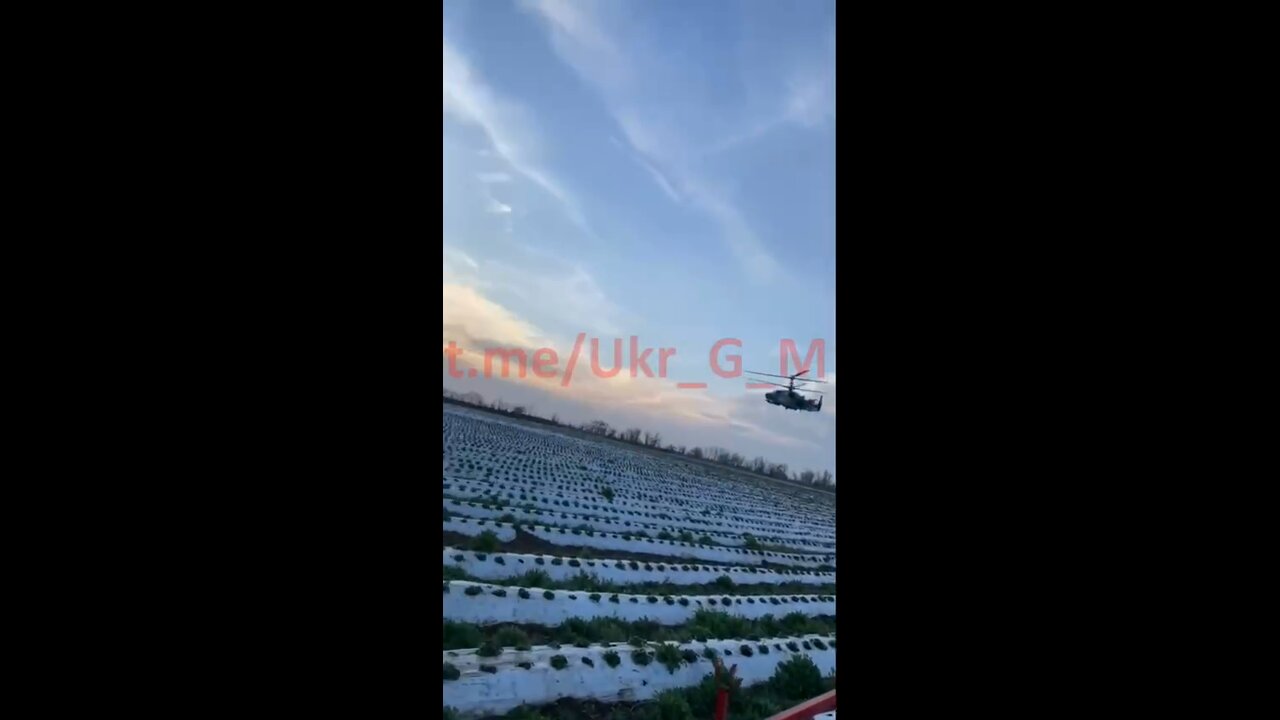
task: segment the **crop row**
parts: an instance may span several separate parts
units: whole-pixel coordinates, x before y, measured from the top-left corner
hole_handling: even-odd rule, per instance
[[[720,656],[738,666],[736,675],[745,687],[771,679],[779,665],[800,655],[809,658],[824,676],[835,671],[836,653],[832,643],[815,636],[801,638],[799,642],[808,643],[808,650],[791,638],[769,638],[753,644],[721,639],[701,643],[667,644],[643,648],[624,646],[605,648],[539,648],[524,652],[504,652],[495,657],[481,657],[471,650],[444,654],[444,704],[464,715],[487,715],[507,712],[523,704],[542,705],[567,697],[605,701],[652,699],[665,690],[696,686],[712,668],[711,660]]]
[[[637,499],[634,493],[618,492],[614,485],[602,484],[559,490],[543,486],[535,481],[524,482],[516,479],[502,480],[446,475],[442,483],[450,490],[463,490],[476,497],[489,496],[529,502],[540,499],[545,503],[569,507],[591,507],[601,512],[610,511],[620,516],[674,519],[678,514],[694,531],[710,528],[769,535],[776,534],[799,539],[810,538],[795,533],[796,524],[802,522],[812,527],[819,538],[834,539],[835,521],[832,513],[818,513],[804,518],[786,513],[780,514],[775,506],[766,506],[754,511],[727,508],[719,503],[710,503],[694,498],[684,498],[668,494],[668,488],[662,487],[662,502],[648,503]],[[723,497],[723,489],[704,488],[698,497]]]
[[[680,490],[725,482],[726,470],[697,465],[678,457],[658,457],[602,440],[573,438],[554,432],[542,433],[530,426],[508,426],[493,422],[463,420],[446,408],[444,427],[448,452],[445,466],[447,470],[505,476],[517,475],[561,483],[566,482],[588,483],[610,481],[642,487],[663,480]],[[818,495],[803,489],[756,480],[728,472],[744,491],[733,499],[740,502],[758,501],[764,490],[785,497],[789,503],[801,507],[819,506],[829,501],[829,495]]]
[[[668,540],[621,534],[604,533],[555,525],[522,525],[526,532],[552,544],[567,547],[578,547],[632,554],[654,555],[702,563],[735,564],[746,562],[755,565],[775,564],[810,568],[814,572],[834,572],[834,558],[825,556],[799,556],[782,553],[699,545],[677,540]],[[493,530],[501,542],[508,542],[516,538],[514,528],[522,524],[464,517],[446,511],[445,530],[473,536],[481,535],[487,530]]]
[[[498,541],[509,542],[516,538],[515,529],[500,522],[492,523],[482,521],[478,523],[472,522],[465,518],[450,518],[443,521],[443,530],[471,536],[477,536],[487,532],[492,532]]]
[[[581,546],[607,550],[635,553],[659,554],[670,557],[731,564],[746,563],[758,565],[768,562],[775,564],[818,569],[836,566],[836,558],[829,556],[797,555],[767,551],[691,544],[683,541],[648,538],[630,538],[620,534],[585,531],[574,532],[545,526],[531,526],[525,530],[538,538],[556,545],[567,546]]]
[[[834,616],[808,616],[798,612],[791,612],[781,616],[767,615],[758,619],[749,619],[722,612],[699,610],[687,624],[669,626],[647,619],[631,622],[610,618],[572,618],[555,627],[512,624],[486,625],[443,620],[443,650],[476,649],[480,656],[496,656],[505,650],[528,651],[534,646],[570,646],[586,648],[596,644],[627,643],[640,647],[649,642],[683,642],[734,639],[758,643],[762,637],[813,635],[834,637],[836,621]]]
[[[689,531],[678,531],[673,528],[626,521],[616,523],[586,515],[514,508],[498,504],[476,503],[446,496],[442,509],[446,520],[456,515],[477,520],[495,520],[515,525],[521,524],[579,531],[583,533],[612,532],[622,536],[642,538],[653,537],[661,540],[678,541],[692,545],[735,547],[761,552],[766,555],[783,555],[796,554],[804,557],[824,559],[834,558],[834,551],[822,550],[816,547],[805,549],[775,546],[748,535],[745,539],[719,534],[704,533],[697,535]]]
[[[836,600],[834,595],[780,595],[734,596],[689,595],[671,596],[591,593],[533,588],[514,588],[463,581],[445,581],[442,585],[444,594],[443,615],[445,619],[482,624],[515,623],[557,626],[573,618],[611,617],[629,621],[650,619],[665,625],[685,624],[701,609],[723,610],[730,614],[748,618],[756,618],[793,610],[810,616],[835,615]]]
[[[463,506],[487,512],[483,513],[471,512],[479,516],[496,517],[505,512],[516,513],[518,517],[537,521],[546,516],[569,518],[592,525],[597,530],[617,530],[620,526],[653,533],[664,532],[710,537],[718,544],[730,546],[743,546],[753,542],[786,547],[800,552],[817,553],[833,551],[834,542],[817,542],[796,532],[783,532],[757,537],[750,532],[739,529],[716,530],[703,527],[687,518],[677,518],[665,513],[637,513],[618,508],[606,508],[543,497],[527,499],[493,497],[446,482],[445,501],[447,505]]]
[[[622,493],[661,502],[670,497],[725,509],[731,518],[755,512],[784,517],[783,528],[820,515],[831,516],[834,510],[825,497],[821,500],[806,492],[794,492],[791,488],[722,477],[722,471],[698,467],[676,459],[655,457],[606,442],[569,437],[524,426],[513,426],[491,421],[462,417],[445,409],[446,469],[457,474],[467,474],[492,480],[508,479],[589,488],[605,481]],[[708,497],[718,498],[719,502],[705,503]],[[720,490],[733,490],[727,495]]]
[[[553,581],[569,581],[584,573],[595,575],[601,583],[629,584],[646,582],[691,585],[718,583],[727,585],[744,584],[759,585],[793,583],[811,585],[830,585],[835,583],[835,572],[828,572],[764,568],[753,566],[713,566],[700,564],[601,560],[556,556],[503,552],[478,553],[470,550],[445,547],[442,551],[442,563],[456,567],[469,575],[488,580],[500,580],[519,576],[532,569],[544,570]]]
[[[713,513],[710,509],[700,510],[704,517],[697,517],[696,503],[682,503],[678,505],[655,505],[637,504],[621,496],[608,500],[597,490],[593,489],[579,493],[571,492],[566,496],[563,492],[517,487],[516,483],[454,478],[445,478],[444,489],[469,498],[490,499],[494,502],[517,503],[572,508],[589,509],[602,516],[626,519],[646,518],[678,522],[687,529],[702,532],[718,527],[740,536],[743,531],[735,528],[745,520],[755,525],[750,515],[740,514],[727,521],[708,520]],[[801,534],[794,532],[798,518],[765,534],[797,540],[811,540],[814,534]],[[814,518],[808,518],[803,522],[817,534],[827,530],[834,538],[834,519],[829,525]]]
[[[762,584],[739,584],[727,575],[720,575],[716,582],[689,585],[664,582],[619,583],[603,581],[595,575],[581,572],[564,580],[554,580],[541,568],[530,569],[519,575],[494,579],[469,575],[456,566],[445,565],[442,569],[442,581],[462,580],[480,584],[494,584],[510,587],[539,588],[607,594],[662,595],[749,595],[753,596],[832,595],[837,591],[834,584],[768,583]]]

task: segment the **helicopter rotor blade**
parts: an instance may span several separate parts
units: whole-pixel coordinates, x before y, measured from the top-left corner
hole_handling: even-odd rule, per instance
[[[759,372],[755,371],[743,371],[745,372],[753,374],[766,376],[787,379],[791,379],[790,376],[779,375]]]
[[[795,382],[810,382],[827,384],[827,381],[807,378],[800,378],[799,375],[809,372],[806,370],[792,376],[780,375],[759,372],[757,371],[743,371],[752,374],[791,380]]]
[[[789,389],[790,386],[766,381],[759,381],[759,384],[766,384]]]

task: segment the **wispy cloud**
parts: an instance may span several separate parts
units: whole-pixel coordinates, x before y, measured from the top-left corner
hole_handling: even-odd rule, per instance
[[[633,158],[650,176],[662,191],[675,202],[690,201],[719,224],[723,242],[751,281],[768,283],[776,279],[781,268],[731,199],[689,162],[695,144],[669,122],[663,121],[630,95],[644,79],[663,75],[645,66],[640,53],[628,54],[603,25],[595,9],[602,7],[592,3],[564,0],[525,0],[521,5],[544,19],[556,54],[603,98],[633,152]]]
[[[460,120],[477,126],[485,132],[492,146],[492,152],[502,159],[513,169],[559,201],[569,218],[581,228],[590,232],[588,225],[577,201],[552,174],[535,161],[540,151],[540,143],[529,114],[519,105],[496,94],[478,75],[463,56],[444,38],[443,43],[443,112]]]
[[[506,259],[475,259],[450,244],[444,244],[443,271],[445,284],[474,288],[486,293],[500,293],[521,306],[535,308],[538,314],[557,330],[562,341],[583,331],[602,337],[620,337],[625,313],[608,296],[594,276],[582,265],[549,257],[527,248],[509,247],[513,257]]]
[[[780,98],[776,110],[751,121],[743,128],[727,134],[703,149],[703,156],[708,157],[751,144],[763,138],[773,131],[791,125],[812,130],[835,118],[835,107],[834,60],[829,65],[807,66],[795,72],[786,84],[786,91]]]
[[[477,178],[481,183],[488,184],[492,184],[509,183],[512,179],[509,174],[501,172],[494,172],[492,173],[481,173],[477,174]]]

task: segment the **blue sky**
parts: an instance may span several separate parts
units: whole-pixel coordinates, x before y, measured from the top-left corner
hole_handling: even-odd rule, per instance
[[[563,367],[578,333],[600,338],[606,367],[612,365],[613,339],[638,336],[641,348],[675,347],[665,379],[592,378],[585,351],[568,389],[555,380],[445,379],[445,386],[531,404],[539,413],[655,430],[676,444],[716,445],[805,468],[834,471],[834,383],[820,414],[796,413],[765,405],[761,393],[712,374],[708,353],[720,338],[739,338],[745,368],[777,373],[780,339],[793,338],[803,355],[812,340],[825,342],[825,378],[835,381],[835,2],[824,0],[446,0],[444,4],[444,339],[470,350],[491,346],[556,348]],[[675,382],[708,382],[707,391],[675,390]]]

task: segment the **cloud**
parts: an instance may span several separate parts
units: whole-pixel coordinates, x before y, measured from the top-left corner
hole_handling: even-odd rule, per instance
[[[499,292],[523,307],[536,308],[540,317],[555,325],[562,340],[583,332],[602,337],[621,336],[620,327],[624,313],[608,296],[595,278],[584,266],[548,256],[526,246],[509,245],[510,259],[483,259],[477,261],[453,245],[445,243],[443,255],[443,282],[477,289],[492,294]]]
[[[512,212],[511,206],[502,203],[491,197],[486,208],[486,212],[497,214],[507,214]]]
[[[797,73],[787,84],[787,90],[781,99],[779,108],[773,113],[756,120],[741,130],[729,133],[703,150],[702,157],[710,157],[755,142],[777,129],[789,125],[810,129],[816,128],[835,118],[834,75],[824,69]]]
[[[489,396],[512,384],[577,406],[582,414],[622,426],[637,425],[663,434],[671,442],[682,444],[708,444],[773,456],[799,451],[810,452],[819,447],[804,424],[779,425],[796,419],[768,413],[759,396],[744,394],[726,399],[714,396],[708,391],[678,390],[670,378],[630,376],[629,344],[623,341],[621,361],[614,356],[614,342],[600,342],[598,362],[605,371],[620,366],[620,373],[610,378],[597,376],[592,369],[592,351],[589,341],[582,347],[567,388],[562,382],[574,345],[568,338],[556,338],[520,314],[486,296],[482,287],[466,283],[486,268],[487,263],[478,263],[460,250],[445,247],[445,272],[460,272],[461,277],[447,278],[443,285],[443,349],[452,342],[463,351],[454,361],[454,368],[465,375],[473,368],[480,377],[471,384],[489,383],[489,389],[477,388]],[[524,351],[528,372],[521,379],[514,363],[508,377],[500,379],[502,360],[491,361],[490,372],[496,375],[484,380],[486,348],[518,349]],[[555,351],[556,373],[550,378],[537,377],[532,371],[533,354],[542,348]],[[656,375],[656,362],[651,355],[650,364]],[[455,379],[446,374],[445,383]]]
[[[457,119],[479,127],[484,131],[492,146],[491,151],[506,162],[510,167],[559,201],[564,211],[575,224],[590,234],[589,228],[576,200],[552,175],[535,161],[540,149],[540,143],[530,114],[518,105],[498,95],[482,81],[467,61],[445,38],[443,42],[443,112]]]
[[[682,133],[677,120],[664,117],[661,107],[644,101],[642,82],[652,83],[648,89],[653,97],[664,97],[658,91],[672,74],[642,58],[643,53],[626,54],[620,44],[606,31],[596,10],[613,6],[566,0],[524,0],[522,6],[542,19],[549,30],[552,47],[559,57],[602,97],[629,144],[635,160],[669,198],[681,204],[686,198],[718,224],[723,243],[751,281],[764,285],[777,279],[781,268],[732,201],[688,161],[698,155],[697,146]]]

